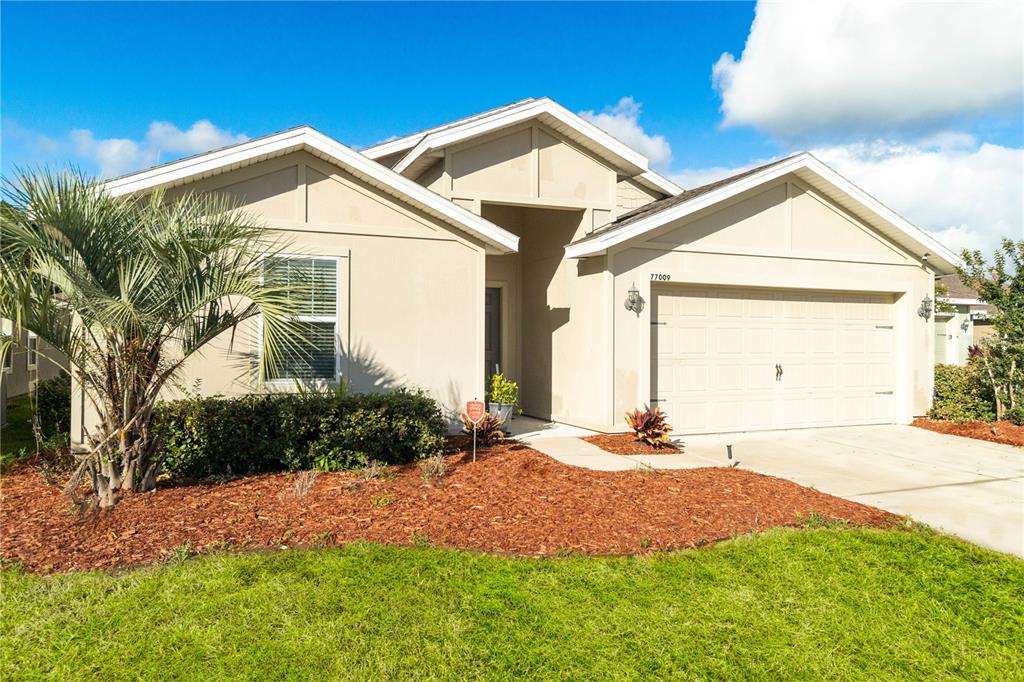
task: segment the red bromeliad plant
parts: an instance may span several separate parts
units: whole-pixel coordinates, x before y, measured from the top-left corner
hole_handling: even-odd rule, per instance
[[[625,417],[627,425],[633,430],[635,439],[654,448],[659,448],[671,446],[668,434],[672,430],[667,421],[667,415],[661,410],[660,406],[650,407],[645,404],[644,410],[635,409],[632,413],[626,412]]]
[[[489,445],[499,440],[504,439],[505,435],[504,431],[502,430],[503,422],[498,416],[490,413],[485,413],[480,421],[476,425],[476,433],[478,441],[481,445]],[[474,431],[474,427],[473,423],[465,413],[461,413],[461,417],[464,433],[472,435]]]

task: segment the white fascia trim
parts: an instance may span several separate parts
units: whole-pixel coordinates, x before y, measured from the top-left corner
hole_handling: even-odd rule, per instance
[[[940,257],[953,266],[961,263],[960,258],[927,233],[900,216],[808,153],[804,153],[784,162],[663,211],[658,212],[619,229],[612,229],[589,240],[565,247],[566,258],[581,258],[605,253],[607,249],[756,187],[766,182],[803,169],[812,171],[843,191],[909,236],[933,255]]]
[[[640,174],[648,172],[648,160],[643,155],[549,99],[543,98],[482,118],[426,135],[395,165],[394,170],[400,174],[422,155],[447,146],[546,114],[553,117],[582,135],[588,137],[637,169]]]
[[[973,305],[982,306],[987,306],[990,305],[978,299],[964,298],[948,298],[938,297],[941,302],[957,305],[965,305],[969,306]]]
[[[667,178],[653,171],[649,170],[641,174],[638,178],[641,183],[671,196],[675,196],[681,193],[684,189]]]
[[[235,146],[109,181],[104,187],[113,195],[124,195],[178,182],[248,161],[260,156],[291,151],[306,147],[320,152],[338,163],[399,192],[413,201],[443,216],[457,226],[476,234],[502,249],[512,252],[518,251],[518,237],[406,178],[319,132],[309,127],[303,127]]]
[[[427,134],[423,133],[416,134],[380,143],[359,152],[369,158],[375,160],[382,158],[394,153],[405,151],[414,147]]]
[[[535,101],[533,97],[522,100],[466,117],[447,122],[437,126],[392,139],[380,142],[360,150],[361,153],[375,160],[388,155],[402,151],[407,151],[416,145],[423,137],[436,132],[467,124],[473,121],[488,117],[523,105],[530,102]]]

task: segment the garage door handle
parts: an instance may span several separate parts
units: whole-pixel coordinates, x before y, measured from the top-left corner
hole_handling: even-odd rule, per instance
[[[775,365],[776,373],[776,381],[780,381],[782,377],[783,373],[783,369],[780,363]]]

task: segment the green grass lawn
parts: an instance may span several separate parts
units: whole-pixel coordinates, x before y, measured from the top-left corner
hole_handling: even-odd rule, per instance
[[[0,463],[6,463],[13,460],[23,449],[34,452],[36,445],[32,429],[32,414],[28,394],[7,400],[7,426],[0,429]]]
[[[780,530],[744,537],[704,550],[635,558],[518,559],[427,548],[392,548],[357,543],[346,548],[243,555],[217,555],[133,571],[34,577],[9,568],[1,572],[0,678],[204,679],[231,678],[354,679],[559,677],[584,678],[934,678],[1009,679],[1024,672],[1024,562],[928,532],[824,529]]]

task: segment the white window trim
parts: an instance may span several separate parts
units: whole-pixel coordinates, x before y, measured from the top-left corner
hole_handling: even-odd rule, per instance
[[[38,368],[39,343],[38,336],[33,332],[29,331],[27,332],[26,355],[26,366],[28,371],[37,370]],[[34,348],[33,347],[33,341],[35,341]]]
[[[0,347],[0,351],[5,353],[0,363],[0,372],[7,374],[13,373],[14,361],[14,354],[15,344],[12,343],[6,349],[6,353]],[[13,323],[5,319],[0,319],[0,337],[13,338]],[[0,344],[6,339],[0,338]]]
[[[336,278],[336,304],[334,316],[314,315],[295,316],[297,321],[304,322],[333,322],[335,326],[334,331],[334,354],[335,364],[333,380],[318,379],[304,380],[295,377],[263,380],[263,385],[273,388],[293,387],[297,382],[312,387],[323,386],[340,381],[341,373],[340,333],[341,321],[342,281],[340,263],[341,257],[337,256],[294,253],[264,254],[263,259],[300,259],[331,260],[335,262]],[[263,319],[261,314],[258,320],[258,360],[262,362],[264,344]],[[261,285],[264,280],[261,273]]]

